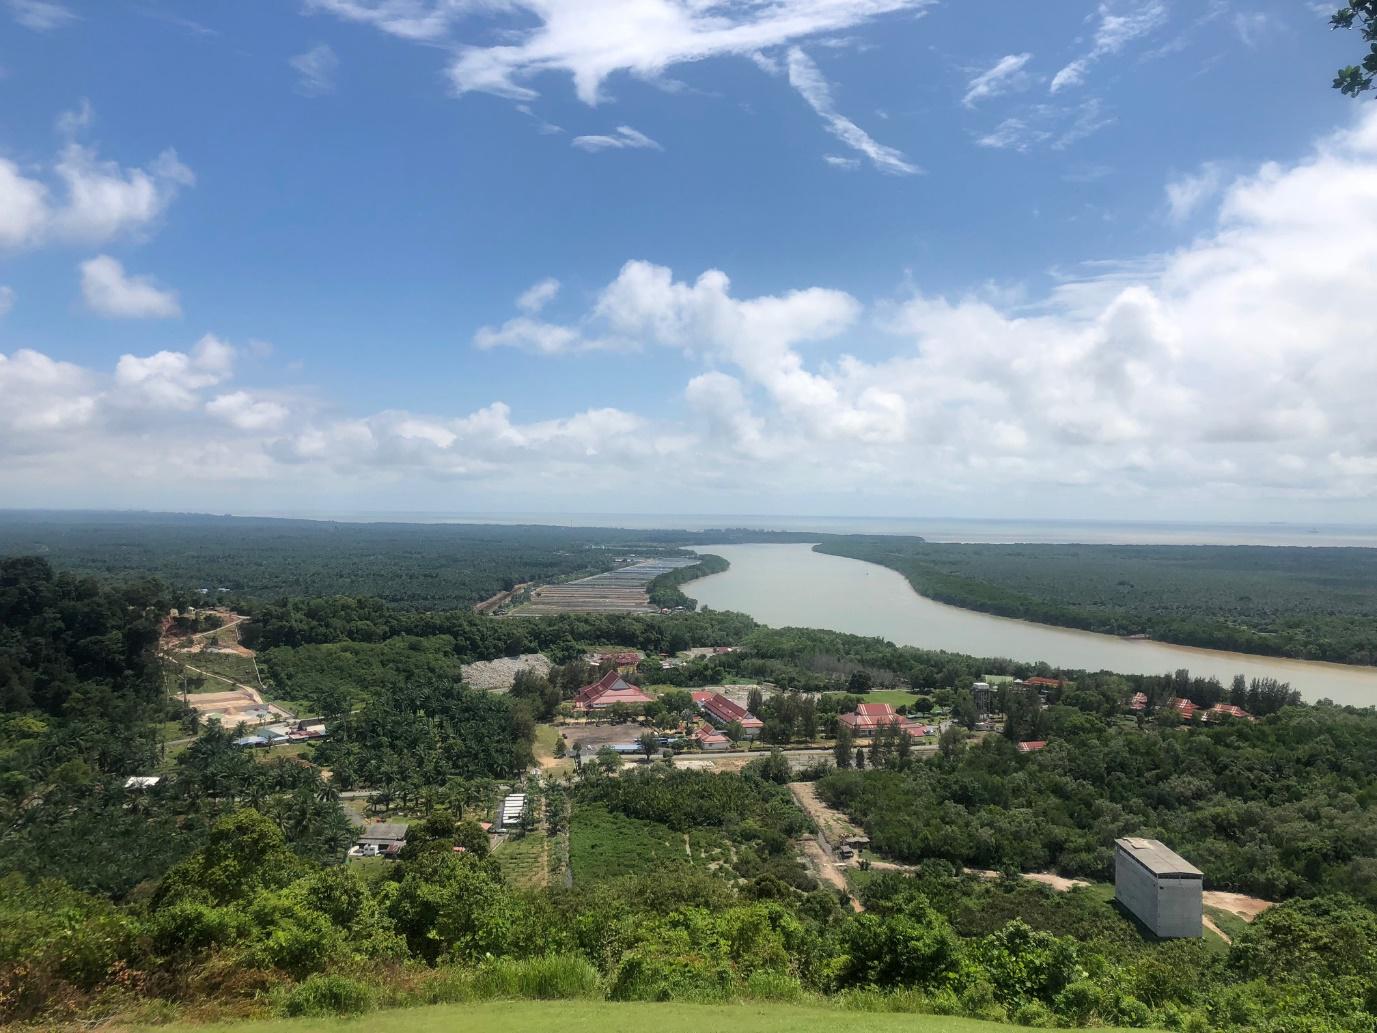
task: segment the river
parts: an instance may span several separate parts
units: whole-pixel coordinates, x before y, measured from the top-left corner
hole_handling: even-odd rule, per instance
[[[998,617],[939,603],[917,594],[901,574],[875,564],[813,552],[807,544],[761,544],[700,547],[731,562],[730,570],[683,585],[685,592],[709,608],[743,612],[768,625],[810,627],[885,638],[897,644],[976,655],[1046,662],[1056,667],[1158,675],[1184,668],[1199,676],[1215,676],[1227,685],[1235,674],[1288,681],[1308,700],[1328,698],[1340,703],[1364,706],[1377,704],[1377,668],[1289,660],[1122,638]]]

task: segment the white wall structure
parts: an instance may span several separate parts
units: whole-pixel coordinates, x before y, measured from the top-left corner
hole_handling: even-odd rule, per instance
[[[1202,901],[1203,875],[1201,871],[1157,840],[1130,837],[1116,840],[1115,875],[1115,898],[1157,936],[1170,938],[1201,937],[1203,906]]]

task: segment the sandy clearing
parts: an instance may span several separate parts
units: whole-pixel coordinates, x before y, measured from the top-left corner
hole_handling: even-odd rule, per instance
[[[1274,905],[1274,902],[1238,893],[1219,891],[1204,891],[1203,896],[1203,905],[1231,913],[1249,922]]]
[[[795,782],[788,785],[799,805],[819,829],[829,844],[836,844],[849,837],[864,834],[846,816],[825,804],[817,795],[815,784],[810,782]]]

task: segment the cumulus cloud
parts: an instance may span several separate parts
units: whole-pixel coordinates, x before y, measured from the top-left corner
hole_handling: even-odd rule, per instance
[[[869,159],[880,171],[892,174],[909,175],[920,173],[921,169],[909,162],[901,152],[894,148],[878,143],[863,130],[836,110],[831,87],[811,58],[797,46],[788,51],[787,68],[789,82],[823,120],[825,128],[841,142]]]
[[[19,25],[36,32],[46,32],[63,27],[77,20],[76,14],[62,4],[49,0],[6,0],[6,6],[11,16]]]
[[[147,277],[127,275],[120,262],[109,256],[101,255],[84,262],[80,265],[82,294],[88,308],[97,314],[112,318],[167,318],[181,315],[176,292],[159,288]]]
[[[155,409],[190,410],[198,406],[200,390],[216,385],[229,378],[232,372],[234,353],[233,347],[210,334],[201,339],[190,353],[164,350],[148,356],[123,355],[117,362],[114,375],[116,393],[112,396],[118,405],[133,405]]]
[[[290,58],[288,63],[297,75],[296,87],[299,93],[309,97],[321,96],[335,92],[335,78],[338,68],[338,58],[331,46],[322,43]]]
[[[146,166],[129,168],[99,157],[96,151],[73,141],[63,147],[49,169],[32,175],[12,161],[0,157],[0,250],[18,250],[51,242],[97,244],[150,231],[183,187],[194,183],[194,175],[169,148]],[[80,129],[81,119],[69,114],[62,117],[67,133]]]
[[[988,69],[975,76],[968,82],[963,104],[968,107],[973,107],[982,100],[989,99],[1013,91],[1026,88],[1030,80],[1024,68],[1032,57],[1031,53],[1011,54],[1003,57]]]
[[[789,3],[761,3],[756,0],[642,0],[631,8],[622,0],[504,0],[494,3],[465,0],[308,0],[308,7],[373,27],[405,40],[450,44],[458,52],[448,72],[457,92],[481,91],[526,101],[537,95],[530,81],[551,70],[572,76],[578,97],[590,105],[598,103],[604,82],[615,73],[630,73],[646,79],[658,79],[670,66],[721,56],[753,57],[763,50],[853,28],[890,14],[921,12],[934,0],[793,0]],[[463,34],[466,23],[494,12],[516,15],[515,24],[501,33],[498,42],[478,43]]]
[[[134,484],[166,484],[168,476],[293,487],[301,501],[328,483],[376,492],[378,486],[464,480],[476,497],[504,498],[517,489],[591,500],[608,483],[704,466],[710,483],[747,485],[753,494],[956,500],[967,497],[1033,500],[1051,494],[1090,513],[1107,504],[1149,506],[1168,498],[1180,517],[1200,506],[1243,516],[1331,500],[1355,500],[1366,514],[1377,512],[1377,438],[1370,415],[1377,351],[1371,347],[1369,272],[1377,263],[1377,111],[1365,111],[1351,129],[1324,139],[1304,161],[1265,165],[1226,183],[1196,211],[1210,222],[1169,253],[1103,266],[1038,298],[1027,290],[941,295],[919,289],[869,303],[824,285],[754,294],[738,292],[720,269],[685,278],[649,261],[628,261],[578,318],[562,323],[518,315],[552,343],[539,346],[511,337],[488,342],[556,353],[603,347],[666,349],[689,363],[678,407],[659,397],[640,414],[615,405],[523,418],[502,400],[465,413],[382,412],[341,417],[328,403],[300,402],[250,386],[233,385],[234,349],[212,336],[186,350],[122,356],[111,371],[76,366],[28,349],[0,357],[0,492],[77,476],[127,500]],[[616,360],[623,374],[634,355]]]
[[[1163,0],[1135,0],[1131,2],[1120,1],[1099,3],[1095,17],[1096,24],[1091,47],[1085,54],[1062,67],[1052,79],[1050,86],[1052,94],[1083,84],[1091,67],[1103,58],[1117,54],[1128,44],[1157,30],[1167,21],[1168,10]]]
[[[618,149],[643,149],[660,150],[664,149],[659,143],[630,126],[624,125],[617,127],[612,135],[584,135],[575,137],[570,141],[573,147],[590,152]]]
[[[259,431],[276,429],[285,421],[289,413],[287,407],[276,402],[256,398],[248,392],[241,390],[217,396],[205,404],[205,411],[210,415],[244,431]]]

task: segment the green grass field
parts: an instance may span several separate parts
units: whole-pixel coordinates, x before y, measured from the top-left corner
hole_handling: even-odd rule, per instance
[[[708,831],[696,830],[688,834],[688,850],[685,845],[685,835],[659,823],[631,818],[610,812],[601,806],[578,805],[574,810],[570,828],[570,860],[576,882],[586,882],[658,870],[667,862],[691,862],[695,864],[707,864],[727,859],[727,844],[724,838]]]
[[[879,1013],[767,1003],[724,1005],[700,1005],[669,1003],[618,1003],[572,1000],[543,1002],[520,1001],[423,1007],[377,1012],[353,1019],[302,1019],[243,1022],[216,1026],[172,1025],[142,1028],[163,1033],[202,1033],[219,1030],[229,1033],[514,1033],[645,1033],[699,1033],[721,1029],[734,1033],[884,1033],[1016,1033],[1030,1028],[961,1018],[903,1013]]]
[[[866,694],[864,698],[866,702],[889,704],[897,707],[910,705],[918,699],[918,693],[902,690],[873,690]]]
[[[540,829],[525,835],[510,839],[499,847],[493,855],[498,861],[505,877],[510,884],[522,888],[542,887],[549,884],[546,848],[546,834]]]
[[[184,663],[208,674],[217,675],[257,688],[258,683],[252,658],[234,653],[222,653],[196,650],[192,652],[179,652],[172,654],[171,659],[176,662],[172,665],[180,680],[180,674],[175,670],[179,663]],[[227,686],[213,678],[208,678],[203,691],[223,691]]]

